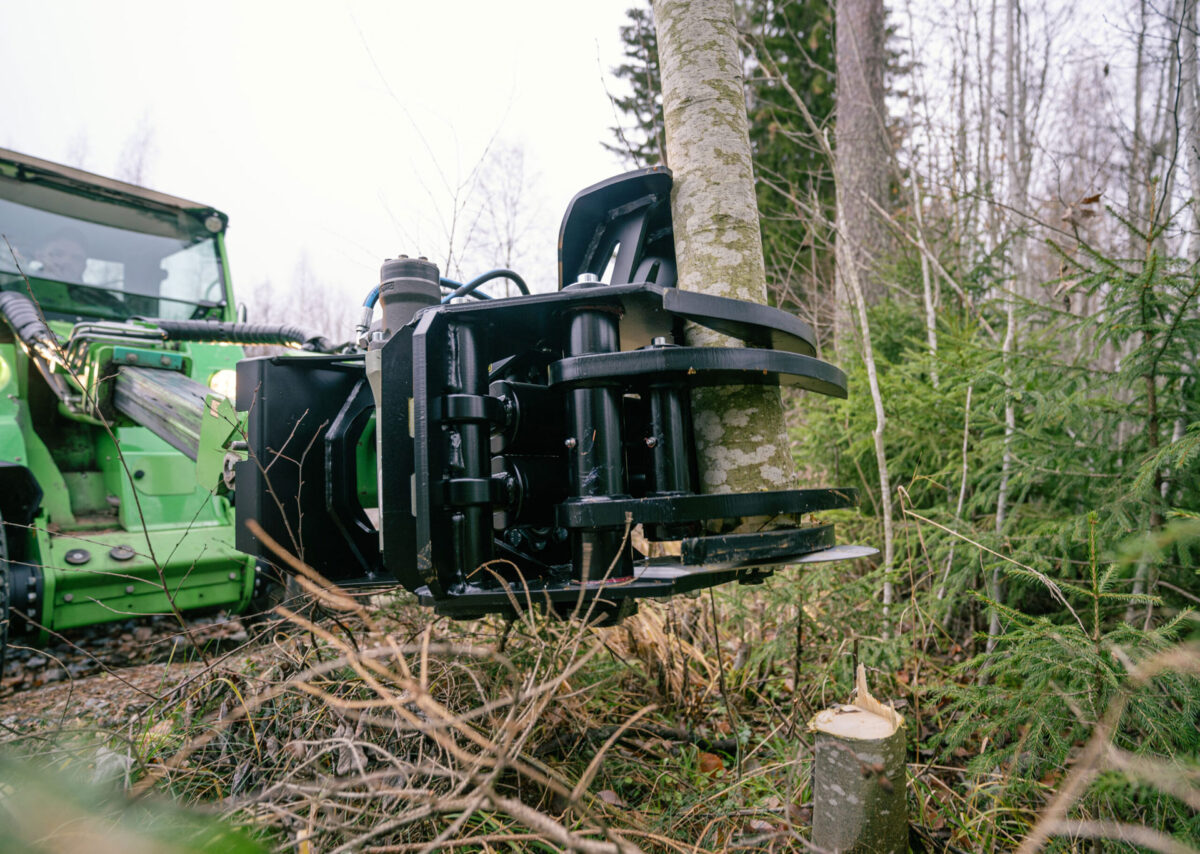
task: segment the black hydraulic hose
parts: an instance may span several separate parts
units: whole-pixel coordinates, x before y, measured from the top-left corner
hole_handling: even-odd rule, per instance
[[[443,277],[440,280],[440,287],[444,290],[451,291],[463,287],[463,283]],[[467,295],[479,300],[488,300],[493,299],[489,295],[478,290],[472,290]],[[446,297],[442,297],[442,302],[446,302]]]
[[[54,372],[51,362],[58,350],[58,338],[45,322],[34,301],[27,295],[17,292],[0,292],[0,313],[29,352],[33,363],[61,402],[71,406],[71,393],[63,376]]]
[[[486,282],[499,278],[507,278],[515,283],[522,295],[529,295],[529,288],[520,275],[511,270],[505,269],[496,269],[483,274],[468,282],[442,298],[442,303],[447,303],[456,298],[470,294]]]
[[[146,317],[146,321],[157,326],[167,340],[202,342],[214,342],[249,345],[297,345],[306,350],[325,353],[333,351],[334,347],[325,337],[310,334],[296,326],[264,324],[234,323],[200,320],[170,320]]]
[[[29,347],[47,346],[54,347],[57,343],[57,338],[45,322],[33,300],[27,295],[17,292],[0,292],[0,313],[12,328],[19,339]]]

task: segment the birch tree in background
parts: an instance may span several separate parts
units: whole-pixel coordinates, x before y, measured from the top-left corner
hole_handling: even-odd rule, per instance
[[[656,0],[652,3],[659,47],[667,157],[674,176],[672,204],[679,288],[765,304],[768,297],[751,158],[741,59],[732,0]],[[703,492],[735,492],[787,488],[796,479],[777,387],[749,386],[696,390],[692,401]],[[736,343],[710,330],[693,326],[686,333],[692,346],[728,346]]]
[[[1184,126],[1184,160],[1189,178],[1192,201],[1191,233],[1188,250],[1188,258],[1194,264],[1200,263],[1200,64],[1198,60],[1198,37],[1200,33],[1200,18],[1197,14],[1197,0],[1182,0],[1180,28],[1182,69],[1181,79],[1182,85],[1181,97]]]

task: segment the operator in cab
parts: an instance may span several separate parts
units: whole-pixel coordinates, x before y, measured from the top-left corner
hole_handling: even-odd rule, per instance
[[[88,258],[86,246],[82,235],[74,229],[63,228],[51,235],[33,255],[33,260],[30,265],[30,272],[42,277],[73,284],[82,284]]]

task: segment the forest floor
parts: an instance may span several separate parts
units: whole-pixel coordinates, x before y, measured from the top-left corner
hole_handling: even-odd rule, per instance
[[[207,664],[194,652],[198,643],[210,656],[243,645],[250,637],[240,621],[221,614],[188,619],[185,632],[173,617],[151,617],[88,627],[54,637],[43,648],[10,643],[0,684],[0,724],[10,735],[50,727],[76,726],[121,727],[188,677],[204,670]]]
[[[472,850],[562,850],[572,843],[621,838],[645,851],[725,851],[766,838],[772,850],[801,850],[809,821],[807,719],[821,703],[844,701],[824,662],[790,660],[797,646],[785,619],[796,615],[761,595],[735,595],[648,604],[618,627],[595,629],[545,619],[456,622],[434,617],[404,596],[312,625],[304,620],[247,627],[217,616],[191,621],[185,634],[172,620],[159,618],[75,632],[40,650],[15,650],[6,668],[0,703],[0,739],[11,751],[101,780],[115,767],[134,791],[149,785],[180,803],[212,807],[277,850],[398,850],[437,837],[493,840]],[[917,834],[945,851],[953,833],[936,808],[961,780],[957,770],[924,767],[913,782],[923,807],[913,818]],[[558,838],[549,848],[533,841]]]
[[[170,827],[178,827],[180,805],[218,816],[267,848],[151,847],[166,854],[201,851],[412,852],[441,839],[433,850],[646,852],[807,851],[811,820],[811,740],[805,726],[816,710],[851,699],[845,685],[862,652],[883,642],[855,629],[870,601],[783,576],[767,584],[643,604],[639,613],[608,629],[538,617],[457,622],[434,616],[406,595],[341,602],[316,623],[294,613],[264,624],[208,616],[180,626],[162,618],[75,632],[40,650],[16,650],[6,668],[0,703],[0,788],[40,767],[53,776],[44,790],[73,808],[80,789],[109,791],[91,809],[99,827],[121,826],[128,833],[130,806],[171,805]],[[967,652],[954,645],[937,652],[913,632],[867,674],[873,691],[906,715],[911,752],[908,768],[910,842],[914,851],[1013,851],[1037,814],[1004,799],[1002,769],[967,771],[987,741],[946,749],[937,742],[950,714],[937,694]],[[28,839],[54,838],[61,827],[53,821],[21,830]],[[1064,770],[1035,783],[1044,798],[1051,795]]]

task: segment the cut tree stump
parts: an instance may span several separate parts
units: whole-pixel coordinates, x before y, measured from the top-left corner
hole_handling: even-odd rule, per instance
[[[836,705],[820,712],[809,722],[808,729],[815,734],[813,780],[813,845],[821,850],[859,854],[902,854],[907,850],[908,832],[905,777],[906,731],[903,717],[892,708],[879,702],[868,692],[864,667],[859,665],[856,676],[856,698],[853,705]]]

